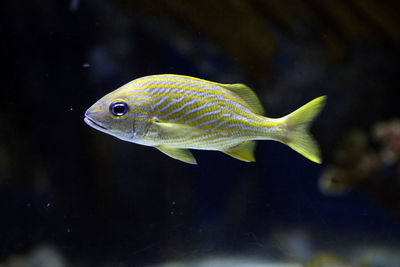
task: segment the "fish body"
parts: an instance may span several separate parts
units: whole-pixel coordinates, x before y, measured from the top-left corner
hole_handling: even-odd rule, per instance
[[[189,163],[197,163],[189,149],[215,150],[221,151],[241,160],[248,161],[254,161],[254,140],[275,140],[286,144],[314,162],[321,162],[317,145],[307,131],[311,122],[324,105],[326,96],[317,98],[285,117],[274,119],[263,116],[264,112],[262,105],[253,91],[244,84],[222,84],[182,75],[164,74],[143,77],[132,81],[103,97],[87,110],[85,114],[85,122],[96,129],[127,141],[143,145],[153,146],[171,157]]]

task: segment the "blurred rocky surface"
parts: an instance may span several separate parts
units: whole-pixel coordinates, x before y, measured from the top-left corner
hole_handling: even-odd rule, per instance
[[[62,256],[58,250],[53,247],[47,246],[38,246],[31,251],[25,254],[21,254],[11,255],[5,262],[0,264],[1,267],[65,267],[69,266],[66,261],[64,257]]]

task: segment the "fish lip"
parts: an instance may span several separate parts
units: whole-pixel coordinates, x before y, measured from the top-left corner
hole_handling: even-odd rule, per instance
[[[88,125],[98,129],[100,128],[101,129],[106,130],[108,129],[103,126],[95,122],[94,120],[87,116],[86,117],[85,115],[84,120]]]

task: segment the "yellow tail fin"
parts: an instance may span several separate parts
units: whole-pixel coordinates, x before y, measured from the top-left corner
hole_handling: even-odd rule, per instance
[[[309,102],[295,111],[291,113],[283,118],[286,122],[288,128],[286,137],[284,143],[296,151],[312,161],[318,163],[322,162],[320,155],[319,147],[314,139],[309,133],[308,131],[311,125],[311,123],[314,119],[319,113],[323,107],[326,101],[326,96],[321,96]]]

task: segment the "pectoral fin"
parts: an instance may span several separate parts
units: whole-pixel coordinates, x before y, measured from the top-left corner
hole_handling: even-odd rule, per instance
[[[160,150],[160,151],[173,158],[190,164],[197,164],[196,160],[190,151],[187,149],[178,148],[165,146],[156,146],[156,148]]]
[[[159,133],[161,137],[167,137],[174,136],[182,134],[188,134],[194,131],[198,131],[198,129],[189,126],[184,124],[178,123],[164,122],[159,120],[155,118],[152,122],[157,128]]]
[[[246,141],[242,143],[226,150],[221,151],[237,159],[248,162],[252,162],[255,161],[254,155],[255,143],[254,141]]]

